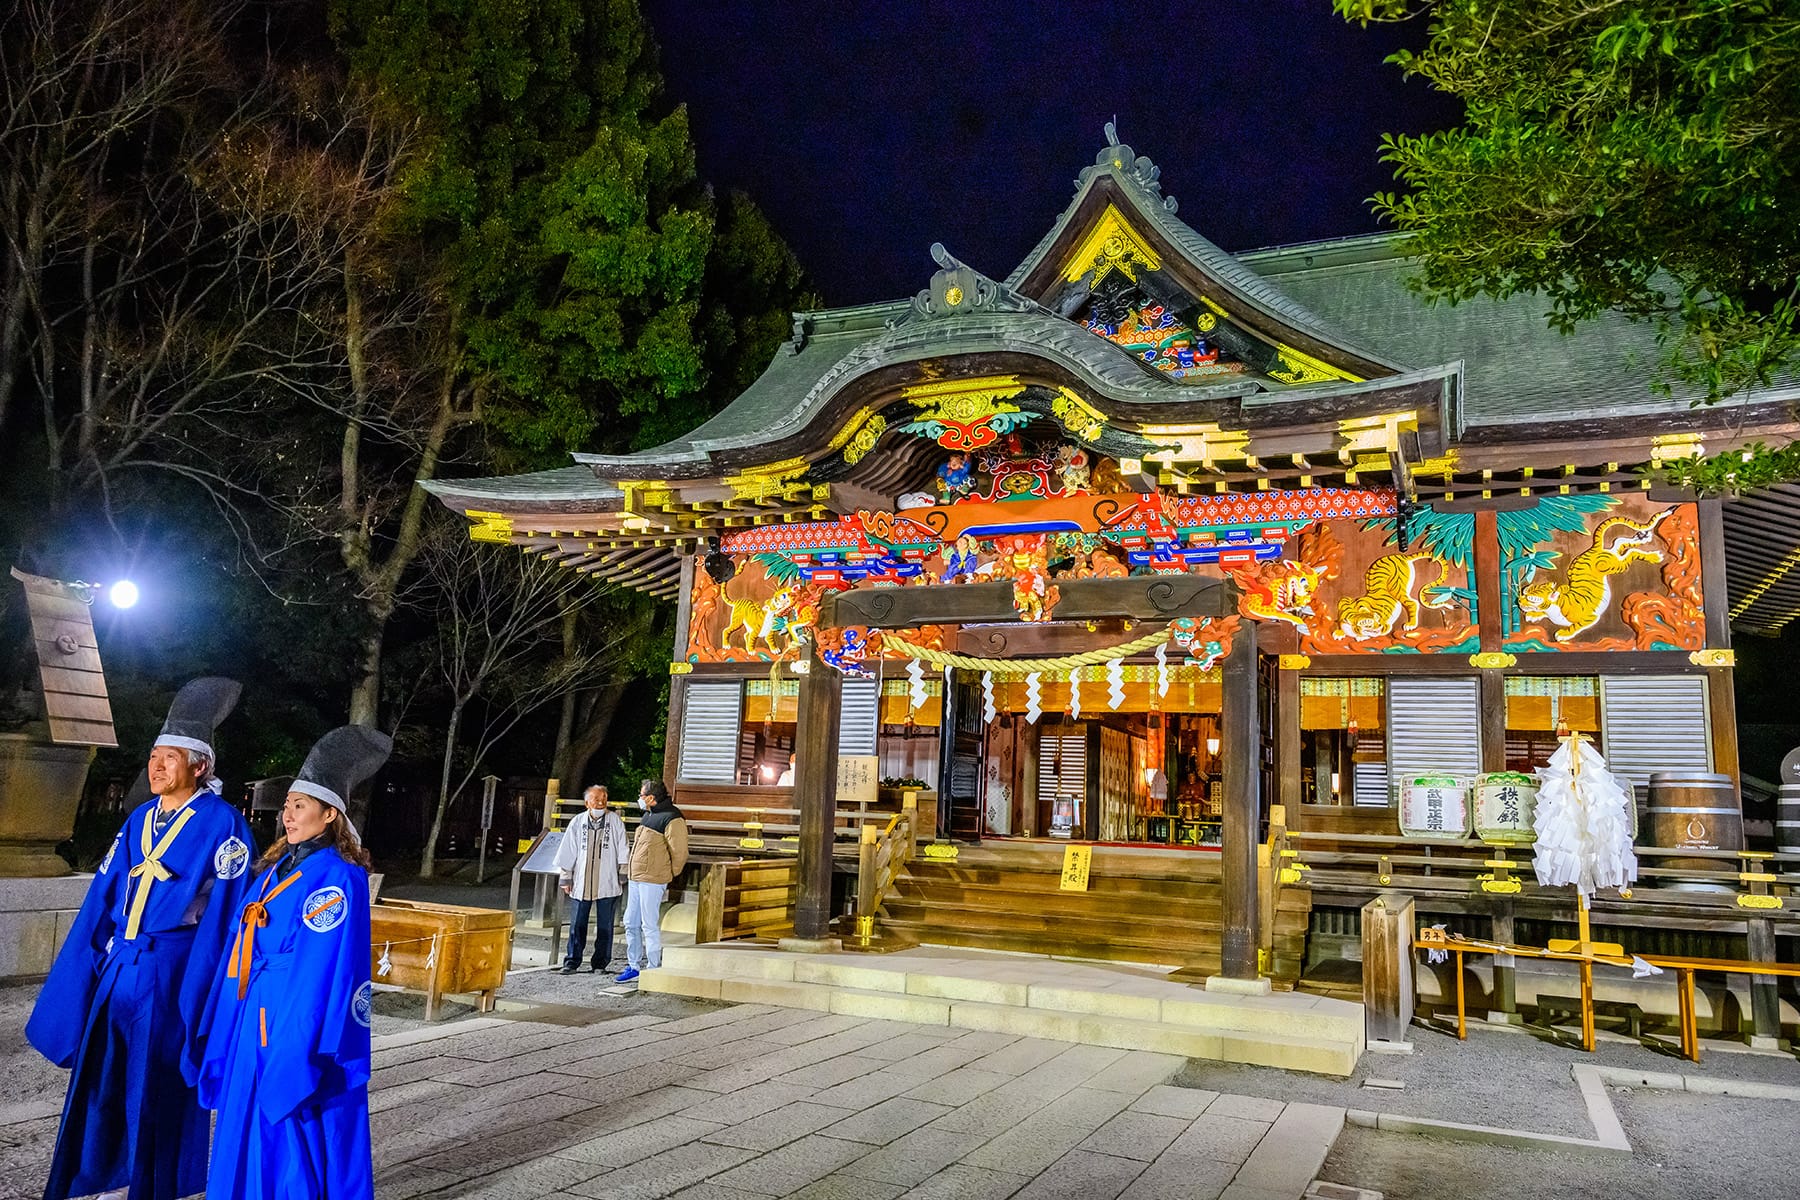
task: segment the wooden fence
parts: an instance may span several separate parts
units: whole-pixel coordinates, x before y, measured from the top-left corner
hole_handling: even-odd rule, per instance
[[[700,881],[695,938],[697,944],[745,938],[775,938],[791,934],[795,899],[798,888],[795,859],[782,858],[717,862],[704,865]]]

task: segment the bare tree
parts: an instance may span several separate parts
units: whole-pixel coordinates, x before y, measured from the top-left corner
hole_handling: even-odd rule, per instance
[[[434,663],[447,705],[438,797],[421,864],[421,877],[433,875],[438,842],[449,805],[475,777],[498,742],[524,719],[611,672],[626,654],[628,635],[619,631],[565,647],[562,635],[565,611],[578,611],[604,595],[603,584],[538,559],[499,554],[470,542],[461,523],[447,516],[430,523],[420,557],[421,585],[413,590],[414,601],[429,604],[436,626]]]

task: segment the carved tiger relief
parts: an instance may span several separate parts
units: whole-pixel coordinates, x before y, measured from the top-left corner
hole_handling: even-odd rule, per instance
[[[1568,643],[1599,622],[1611,604],[1611,577],[1624,571],[1635,562],[1661,563],[1663,552],[1649,547],[1656,538],[1657,525],[1673,510],[1667,510],[1642,523],[1620,516],[1602,521],[1594,530],[1591,547],[1572,559],[1562,582],[1546,579],[1534,581],[1521,588],[1517,600],[1520,611],[1528,621],[1546,621],[1560,627],[1554,635],[1556,642]],[[1608,545],[1608,536],[1619,528],[1630,532]]]
[[[1448,562],[1429,553],[1395,553],[1376,559],[1365,572],[1364,595],[1340,599],[1338,609],[1339,635],[1350,640],[1363,641],[1394,634],[1397,623],[1403,632],[1418,629],[1422,609],[1444,609],[1454,604],[1454,595],[1443,593],[1430,595],[1431,590],[1444,584],[1451,570]],[[1420,564],[1434,564],[1438,567],[1436,579],[1424,584]]]

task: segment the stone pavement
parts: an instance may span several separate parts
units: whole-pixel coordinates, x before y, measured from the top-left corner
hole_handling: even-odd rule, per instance
[[[718,1005],[655,995],[597,996],[594,976],[525,971],[509,977],[505,1013],[425,1024],[415,996],[379,992],[371,1105],[379,1198],[690,1200],[990,1198],[1298,1200],[1343,1128],[1344,1107],[1233,1095],[1168,1083],[1189,1062],[1179,1056],[757,1005]],[[24,1046],[21,1033],[36,987],[0,988],[0,1193],[0,1200],[40,1196],[67,1076]]]
[[[590,1012],[596,1023],[580,1024],[577,1009],[542,1010],[546,1019],[479,1020],[383,1037],[377,1050],[372,1119],[381,1200],[417,1197],[604,1197],[610,1200],[765,1200],[769,1197],[986,1200],[1011,1196],[1207,1200],[1295,1200],[1305,1191],[1343,1124],[1342,1108],[1235,1096],[1165,1085],[1185,1061],[1176,1056],[741,1004],[675,1019]]]

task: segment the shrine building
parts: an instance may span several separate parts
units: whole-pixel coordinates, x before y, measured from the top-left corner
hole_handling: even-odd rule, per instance
[[[429,490],[472,522],[472,534],[676,605],[664,776],[707,858],[798,857],[790,923],[813,939],[857,916],[917,941],[1164,963],[1292,984],[1310,953],[1377,885],[1302,879],[1270,841],[1274,827],[1321,851],[1459,845],[1475,858],[1532,836],[1519,798],[1565,732],[1581,733],[1653,804],[1652,777],[1711,780],[1722,810],[1740,805],[1730,628],[1776,632],[1800,611],[1792,543],[1756,532],[1784,500],[1726,504],[1655,484],[1658,462],[1796,436],[1800,388],[1756,394],[1715,409],[1654,387],[1655,332],[1615,317],[1552,333],[1536,298],[1428,306],[1405,286],[1410,264],[1384,235],[1230,255],[1185,224],[1155,165],[1108,132],[1108,141],[1026,260],[993,276],[934,245],[916,296],[802,314],[761,377],[713,418],[678,441],[531,475],[434,481]],[[854,912],[862,826],[887,821],[912,794],[922,850],[865,913]],[[1600,921],[1717,923],[1700,892],[1645,910],[1641,892],[1597,907]],[[1069,846],[1092,847],[1090,890],[1077,896],[1054,888]]]

